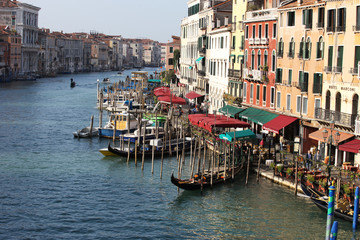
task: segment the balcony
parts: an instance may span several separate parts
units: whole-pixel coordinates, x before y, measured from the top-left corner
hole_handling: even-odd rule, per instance
[[[336,29],[337,32],[345,32],[346,29],[345,26],[337,26]]]
[[[300,51],[297,55],[299,59],[302,59],[303,57],[303,53],[301,52]]]
[[[355,119],[356,121],[358,115],[344,113],[327,109],[319,108],[315,108],[315,118],[321,120],[329,121],[333,120],[335,123],[344,125],[350,127],[354,127],[355,125]]]
[[[269,38],[261,38],[261,44],[269,44]]]
[[[260,42],[260,38],[255,38],[254,43],[256,44],[260,44],[261,40]]]
[[[206,54],[206,48],[200,48],[199,51],[200,54]]]
[[[288,58],[294,58],[294,52],[288,52],[287,55]]]
[[[241,70],[229,69],[228,70],[228,77],[233,78],[240,79],[241,72],[239,71]]]
[[[337,66],[335,67],[333,67],[333,72],[338,73],[342,73],[342,67],[340,66],[341,67]]]
[[[206,75],[205,71],[200,70],[196,73],[198,73],[198,76],[206,76]]]
[[[353,25],[353,31],[357,31],[355,32],[359,31],[360,33],[360,25]]]
[[[254,39],[253,38],[249,38],[248,40],[250,45],[253,45],[254,43]]]
[[[349,73],[353,75],[358,75],[358,68],[350,68],[350,69]]]
[[[312,23],[308,23],[306,24],[305,25],[305,29],[312,29]]]
[[[277,52],[277,56],[278,58],[282,58],[283,56],[283,50],[278,50]]]
[[[300,86],[301,92],[306,92],[307,94],[308,90],[308,81],[304,81],[300,83]]]
[[[324,70],[326,73],[331,73],[332,71],[332,66],[326,66],[325,65]]]
[[[335,32],[335,26],[328,26],[327,28],[326,26],[326,31],[329,32]]]
[[[244,69],[244,74],[245,78],[249,79],[250,80],[261,81],[261,70],[254,70]]]
[[[318,22],[316,26],[318,27],[316,28],[324,28],[324,22]]]

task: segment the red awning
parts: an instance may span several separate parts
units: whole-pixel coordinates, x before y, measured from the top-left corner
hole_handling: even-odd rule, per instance
[[[155,88],[154,91],[154,95],[157,96],[167,96],[171,94],[171,92],[169,88],[167,87],[157,87],[159,88]]]
[[[279,116],[268,122],[263,125],[263,129],[274,133],[279,134],[279,130],[289,125],[298,119],[298,118],[283,115],[279,115]]]
[[[341,145],[339,145],[339,150],[349,152],[355,153],[359,153],[360,147],[360,140],[356,139],[353,140]]]
[[[169,104],[171,104],[169,103],[174,104],[185,105],[186,103],[185,99],[184,99],[180,97],[178,97],[174,95],[169,95],[171,96],[162,96],[158,97],[158,101],[161,102]]]
[[[193,91],[191,92],[190,92],[184,96],[189,99],[193,99],[204,96],[205,95],[201,95]]]
[[[188,117],[191,124],[196,125],[202,128],[211,132],[213,127],[232,128],[247,128],[251,125],[243,121],[237,120],[239,119],[229,118],[227,117],[222,115],[218,115],[208,114],[208,116],[205,115],[207,114],[192,114],[188,116]]]
[[[328,128],[322,128],[310,134],[309,133],[309,138],[322,142],[326,142],[323,137],[323,133],[324,129],[326,129],[327,130],[329,135],[330,135],[332,131],[332,138],[333,139],[335,139],[335,133],[338,132],[339,132],[340,136],[339,143],[344,141],[354,136],[354,135],[348,133],[342,132],[336,130],[332,130]],[[335,144],[335,142],[332,143]]]

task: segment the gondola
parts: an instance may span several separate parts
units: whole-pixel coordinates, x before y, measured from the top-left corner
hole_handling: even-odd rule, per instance
[[[109,152],[110,152],[119,156],[123,157],[127,157],[128,155],[128,150],[126,146],[123,150],[117,147],[115,147],[111,146],[109,142],[108,148]],[[183,140],[179,139],[177,144],[176,139],[172,140],[171,139],[172,146],[171,150],[172,155],[176,155],[176,148],[178,145],[179,153],[183,152],[182,151],[183,147]],[[148,145],[145,148],[144,155],[145,153],[145,158],[152,157],[152,146]],[[159,146],[155,146],[154,152],[154,156],[159,158],[162,154],[162,147],[161,145]],[[189,152],[191,145],[191,140],[190,138],[186,138],[185,143],[185,152]],[[135,150],[134,148],[130,148],[130,158],[134,158],[135,156]],[[165,147],[164,152],[164,156],[168,156],[170,155],[168,147]],[[137,157],[141,158],[143,153],[143,149],[140,149],[137,153]],[[159,139],[153,139],[149,141],[151,142],[157,140]]]
[[[218,175],[218,173],[211,174],[213,175],[205,174],[203,177],[203,181],[201,181],[201,177],[198,177],[202,174],[196,174],[196,178],[194,179],[188,179],[184,180],[176,178],[175,178],[173,174],[172,174],[171,178],[171,182],[178,187],[183,189],[186,190],[197,190],[201,189],[201,185],[203,185],[203,188],[211,187],[211,176],[213,179],[212,185],[217,185],[223,183],[232,178],[232,169],[228,169],[226,172],[224,181],[224,171],[220,171]],[[236,176],[240,174],[244,167],[241,164],[240,166],[236,166],[234,169],[234,176]]]
[[[309,187],[302,183],[301,182],[301,187],[305,195],[309,197],[315,204],[317,206],[321,209],[325,211],[328,211],[328,201],[323,197],[327,197],[325,195]],[[352,222],[353,220],[353,215],[351,215],[345,212],[341,212],[339,209],[335,209],[334,212],[334,216],[342,219],[348,221]],[[360,223],[360,218],[358,218],[358,223]]]

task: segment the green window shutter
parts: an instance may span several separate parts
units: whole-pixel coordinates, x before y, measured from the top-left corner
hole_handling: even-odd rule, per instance
[[[317,45],[316,50],[316,57],[317,59],[321,57],[321,42],[317,42],[316,45]]]
[[[360,6],[357,6],[356,9],[356,27],[357,25],[356,29],[358,30],[360,25]]]
[[[355,46],[355,55],[354,68],[358,68],[358,63],[360,60],[360,46]]]
[[[331,67],[332,67],[333,53],[333,46],[329,46],[328,51],[328,66]]]
[[[319,82],[320,88],[319,89],[319,93],[322,93],[322,85],[323,79],[322,81],[323,77],[323,76],[320,72],[319,77]]]
[[[303,48],[304,42],[302,41],[301,40],[299,50],[299,54],[300,56],[298,57],[302,58],[303,56]]]
[[[292,45],[292,54],[295,55],[295,42],[293,42]]]
[[[282,81],[282,69],[280,69],[280,84]]]
[[[289,75],[288,80],[288,84],[291,85],[292,79],[292,69],[289,69]]]
[[[299,71],[299,85],[301,86],[303,83],[303,72],[301,71]]]
[[[322,43],[321,46],[322,44],[321,49],[322,49],[321,52],[321,59],[324,59],[324,54],[325,48],[324,49],[325,45],[325,44],[323,41]]]
[[[338,56],[337,63],[337,67],[342,67],[343,61],[343,46],[339,46],[338,49]]]
[[[305,25],[306,23],[306,10],[303,10],[302,13],[302,25]]]
[[[308,57],[310,60],[311,56],[312,44],[310,41],[309,46],[309,55],[308,53],[309,56]]]

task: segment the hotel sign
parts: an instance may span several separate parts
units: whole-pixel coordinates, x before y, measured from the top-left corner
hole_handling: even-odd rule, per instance
[[[340,87],[340,90],[345,91],[349,91],[354,92],[357,90],[355,88],[349,87],[342,87],[344,86]],[[332,89],[337,90],[338,88],[338,86],[332,85],[331,86],[330,84],[329,89]]]

